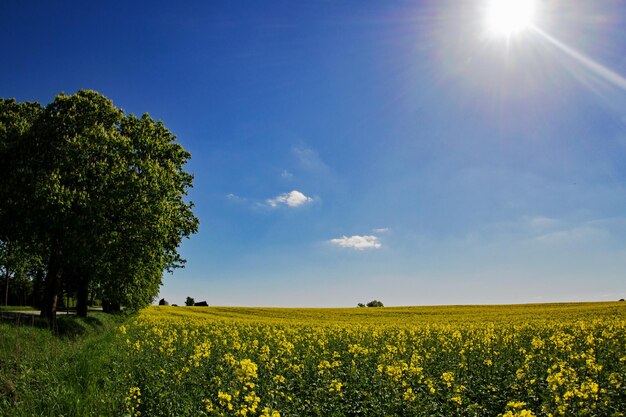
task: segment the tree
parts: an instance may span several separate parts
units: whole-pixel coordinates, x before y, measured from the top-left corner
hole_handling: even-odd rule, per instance
[[[195,302],[194,298],[191,297],[187,297],[185,303],[186,306],[194,306]]]
[[[168,306],[169,304],[163,297],[159,302],[158,304],[161,306]]]
[[[34,208],[32,196],[37,191],[33,180],[39,161],[34,159],[31,164],[24,164],[28,150],[34,136],[33,126],[41,115],[43,108],[37,103],[19,103],[12,99],[6,100],[0,98],[0,176],[2,183],[0,190],[0,267],[4,284],[4,295],[3,300],[6,304],[10,299],[30,300],[33,294],[32,283],[37,284],[41,281],[40,277],[41,265],[45,260],[42,256],[43,247],[35,237],[38,224],[31,215]],[[17,294],[12,290],[20,288],[24,292],[31,288],[31,294]],[[38,292],[38,284],[33,292]]]
[[[361,303],[359,303],[358,302],[357,307],[361,308],[366,307],[365,304]]]
[[[0,172],[9,184],[0,194],[0,240],[23,242],[40,246],[46,263],[43,286],[42,315],[55,319],[58,296],[62,286],[76,293],[78,314],[86,316],[89,292],[98,292],[105,306],[124,305],[135,309],[149,304],[158,292],[163,272],[185,265],[176,250],[182,239],[197,231],[198,221],[192,211],[192,204],[184,200],[193,177],[182,169],[190,156],[160,121],[155,121],[146,114],[139,118],[126,114],[98,92],[81,90],[72,96],[59,94],[45,109],[36,103],[17,103],[13,100],[0,100]]]
[[[372,300],[366,304],[368,308],[369,307],[382,307],[384,306],[382,302],[377,300]]]
[[[2,301],[4,305],[25,305],[32,300],[34,287],[34,282],[42,266],[40,258],[33,252],[29,250],[15,241],[11,242],[0,241],[0,282],[4,291]]]

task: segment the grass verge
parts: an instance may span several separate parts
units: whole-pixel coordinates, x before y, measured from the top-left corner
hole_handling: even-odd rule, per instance
[[[99,416],[122,415],[125,395],[123,354],[115,330],[127,317],[120,315],[110,315],[102,313],[91,313],[89,318],[80,318],[73,316],[59,317],[57,326],[54,331],[48,330],[45,321],[37,317],[0,316],[0,416]]]

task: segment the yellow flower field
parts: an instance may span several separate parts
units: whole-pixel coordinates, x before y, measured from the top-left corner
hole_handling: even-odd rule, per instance
[[[626,411],[626,303],[581,303],[496,306],[317,309],[154,307],[143,310],[133,322],[119,329],[119,337],[124,338],[132,365],[128,377],[127,412],[134,416],[206,415],[213,416],[532,416],[624,416]]]

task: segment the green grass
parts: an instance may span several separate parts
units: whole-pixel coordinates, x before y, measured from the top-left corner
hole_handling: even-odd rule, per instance
[[[119,338],[115,338],[115,330],[127,317],[93,313],[86,319],[71,316],[58,318],[57,327],[51,332],[47,327],[46,322],[39,318],[14,318],[0,317],[0,416],[114,416],[123,414],[125,367],[122,358]]]

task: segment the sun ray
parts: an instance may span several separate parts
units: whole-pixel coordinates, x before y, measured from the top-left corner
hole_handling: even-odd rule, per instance
[[[532,26],[533,31],[541,36],[545,40],[590,70],[595,74],[619,88],[626,90],[626,78],[586,56],[560,41],[541,29],[535,26]]]

